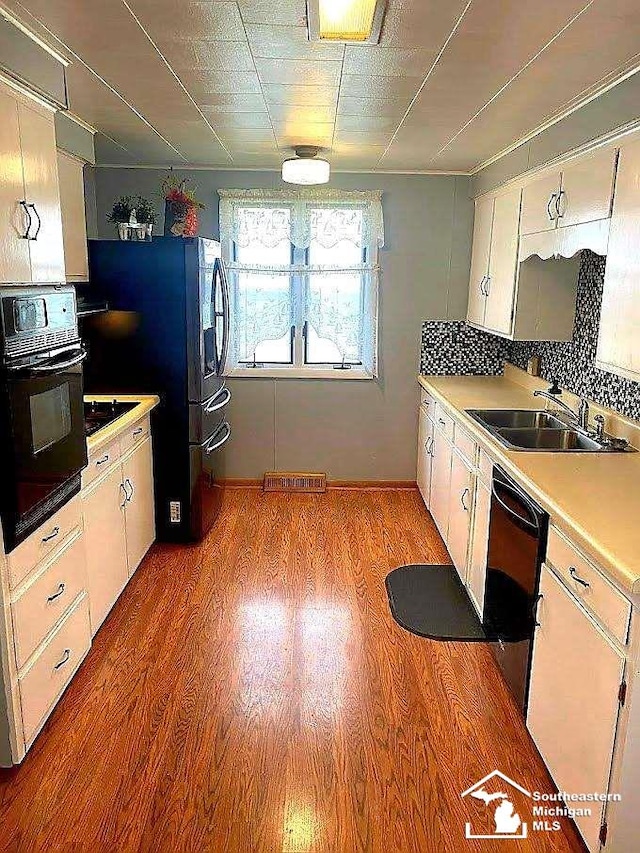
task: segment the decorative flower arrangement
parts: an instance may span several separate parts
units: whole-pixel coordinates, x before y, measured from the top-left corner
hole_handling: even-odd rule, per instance
[[[116,224],[129,223],[131,213],[135,206],[132,197],[127,195],[119,198],[114,204],[111,213],[109,213],[107,217],[108,221]]]
[[[137,196],[132,203],[136,213],[137,221],[140,223],[154,225],[156,221],[156,214],[155,209],[151,201],[141,196]]]
[[[187,188],[185,180],[181,180],[171,173],[165,179],[161,186],[161,191],[165,201],[165,235],[190,237],[197,235],[199,224],[198,210],[206,208],[196,197],[194,189]]]

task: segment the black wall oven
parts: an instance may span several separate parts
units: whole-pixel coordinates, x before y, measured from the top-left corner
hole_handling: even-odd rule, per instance
[[[2,471],[0,486],[0,512],[6,553],[10,552],[80,489],[80,472],[88,462],[84,428],[82,364],[86,356],[78,336],[74,288],[65,286],[55,287],[0,287],[0,351],[0,467]]]

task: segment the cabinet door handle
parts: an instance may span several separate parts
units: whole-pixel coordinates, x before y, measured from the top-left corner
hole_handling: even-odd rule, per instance
[[[531,614],[533,618],[535,628],[536,627],[541,627],[541,623],[537,620],[537,614],[539,602],[543,600],[544,597],[542,593],[539,593],[532,603]]]
[[[96,462],[96,466],[100,466],[109,461],[110,456],[108,455],[110,454],[107,454],[104,456]]]
[[[124,501],[120,504],[120,508],[121,510],[125,508],[126,504],[128,501],[128,497],[126,489],[124,483],[120,483],[119,487],[124,493]]]
[[[25,200],[21,200],[19,203],[23,208],[26,214],[27,220],[27,225],[26,232],[22,235],[22,239],[31,240],[30,232],[33,222],[29,206]]]
[[[144,428],[140,427],[133,431],[133,437],[135,437],[143,433],[144,432]]]
[[[48,535],[42,538],[42,543],[46,543],[54,539],[58,536],[60,532],[60,528],[57,526],[53,528],[52,532]]]
[[[71,650],[67,648],[64,651],[63,657],[61,659],[58,663],[54,665],[53,670],[57,670],[64,666],[69,660],[71,656]]]
[[[462,507],[465,512],[468,512],[469,510],[468,506],[465,503],[465,498],[469,493],[469,489],[468,487],[463,490],[463,491],[460,498]]]
[[[489,275],[486,276],[485,287],[485,294],[488,298],[490,294],[490,290],[491,276]]]
[[[484,287],[487,276],[485,275],[484,275],[481,280],[479,285],[480,291],[482,295],[486,296],[486,293]]]
[[[130,502],[133,497],[135,492],[134,487],[129,478],[126,478],[123,486],[125,493],[127,502]],[[129,495],[127,492],[127,485],[131,489],[131,493]]]
[[[47,601],[51,602],[55,600],[60,597],[64,593],[66,588],[64,581],[59,584],[58,590],[52,595],[48,596]]]
[[[579,584],[586,588],[590,588],[590,584],[579,576],[575,567],[571,566],[569,568],[569,572],[573,580],[574,580]]]
[[[556,216],[552,209],[557,198],[557,193],[553,192],[550,196],[547,207],[548,216],[550,221],[555,221],[557,213],[556,209]]]
[[[561,202],[564,197],[566,197],[566,192],[563,190],[561,190],[558,195],[555,202],[556,219],[563,218],[566,212],[566,207],[564,204],[561,211]]]
[[[36,242],[42,226],[42,221],[39,215],[35,204],[32,203],[28,205],[32,209],[37,221],[37,227],[34,235],[30,239]]]

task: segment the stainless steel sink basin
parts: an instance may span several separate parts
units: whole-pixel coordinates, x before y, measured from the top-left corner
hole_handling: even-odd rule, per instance
[[[546,411],[536,410],[516,409],[512,410],[466,410],[468,414],[504,445],[512,450],[552,452],[636,452],[633,448],[606,435],[602,443],[575,429],[561,419]]]
[[[532,429],[497,429],[494,434],[512,449],[565,452],[603,452],[604,448],[596,441],[582,434],[565,427],[561,429],[548,428]]]
[[[469,414],[485,426],[490,427],[516,429],[545,429],[549,428],[560,429],[568,429],[567,425],[560,419],[546,411],[534,410],[516,409],[512,410],[468,410]]]

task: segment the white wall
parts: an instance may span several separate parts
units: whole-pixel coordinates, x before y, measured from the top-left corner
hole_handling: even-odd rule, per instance
[[[230,382],[233,398],[230,411],[234,433],[227,450],[228,478],[260,478],[266,470],[324,471],[334,480],[415,480],[419,357],[421,325],[425,319],[464,319],[466,310],[473,208],[470,199],[470,180],[465,177],[367,174],[337,174],[332,177],[331,186],[347,189],[382,189],[387,243],[381,253],[380,324],[381,375],[377,381],[237,379]],[[95,168],[95,190],[99,236],[110,237],[115,233],[105,218],[115,199],[122,194],[140,194],[158,199],[159,184],[165,173],[157,170]],[[202,215],[201,235],[218,238],[218,187],[282,187],[279,175],[273,172],[244,172],[199,170],[183,174],[195,183],[208,208]]]

